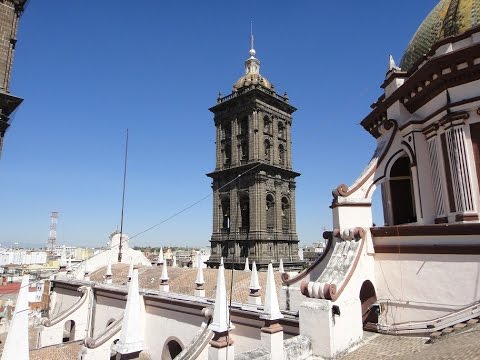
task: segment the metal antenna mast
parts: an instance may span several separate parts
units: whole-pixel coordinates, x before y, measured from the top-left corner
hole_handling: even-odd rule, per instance
[[[121,214],[120,235],[119,245],[118,262],[120,263],[122,260],[122,244],[123,224],[124,210],[125,190],[126,178],[127,170],[127,166],[128,144],[128,128],[126,131],[126,139],[125,150],[124,165],[123,182],[122,201]]]
[[[50,220],[50,227],[48,241],[48,248],[51,254],[52,253],[53,253],[56,243],[57,237],[57,235],[57,234],[58,212],[53,212],[51,213]]]

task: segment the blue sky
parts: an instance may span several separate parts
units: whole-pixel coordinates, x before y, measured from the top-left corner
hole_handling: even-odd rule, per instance
[[[11,93],[26,99],[17,112],[7,133],[0,165],[0,244],[44,244],[48,236],[50,211],[59,211],[58,243],[91,246],[103,245],[120,222],[124,140],[126,127],[130,135],[124,231],[133,236],[210,193],[210,179],[203,174],[214,170],[215,156],[213,116],[207,109],[214,104],[219,90],[226,96],[243,72],[243,62],[248,57],[250,24],[253,19],[257,56],[261,62],[261,74],[273,82],[278,93],[288,92],[291,103],[299,109],[294,115],[292,134],[294,169],[302,174],[297,180],[297,231],[302,244],[319,241],[324,227],[331,228],[331,190],[341,183],[351,184],[367,163],[375,146],[375,141],[359,124],[379,95],[390,52],[398,61],[418,26],[437,1],[432,0],[320,2],[261,1],[253,2],[197,1],[135,1],[103,0],[63,1],[31,1],[21,19],[15,56]],[[132,240],[132,245],[207,245],[211,234],[211,197],[186,212]],[[382,215],[376,206],[376,221]]]

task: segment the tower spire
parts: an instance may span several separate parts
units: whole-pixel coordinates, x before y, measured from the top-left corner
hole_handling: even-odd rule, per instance
[[[253,24],[252,20],[251,22],[250,43],[250,48],[249,52],[250,56],[245,62],[245,73],[248,74],[259,74],[260,65],[260,61],[255,57],[256,53],[254,46]]]
[[[251,19],[251,24],[250,41],[250,54],[251,56],[255,56],[254,44],[253,27],[253,22]],[[253,55],[252,53],[253,51]]]

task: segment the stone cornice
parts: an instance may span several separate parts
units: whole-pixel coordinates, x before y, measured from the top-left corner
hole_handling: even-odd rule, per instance
[[[382,237],[408,237],[431,236],[457,236],[468,235],[468,236],[480,234],[480,223],[454,223],[450,224],[415,225],[401,226],[372,227],[370,230],[373,238]]]
[[[300,173],[287,169],[280,167],[257,161],[243,165],[228,168],[228,169],[219,170],[205,174],[213,179],[217,179],[221,177],[228,176],[235,176],[240,173],[243,173],[247,171],[251,168],[256,168],[252,174],[258,173],[260,171],[265,171],[268,175],[273,174],[278,174],[282,175],[282,180],[289,178],[293,179],[301,175]]]
[[[480,58],[480,44],[474,44],[474,45],[433,58],[428,61],[420,68],[416,71],[412,73],[402,86],[395,91],[392,95],[387,98],[381,98],[374,105],[374,110],[361,121],[361,125],[377,139],[380,135],[375,128],[375,124],[380,120],[385,117],[387,109],[396,102],[399,101],[405,106],[410,113],[413,113],[444,91],[452,87],[460,85],[480,79],[480,62],[475,62],[474,59]]]
[[[221,102],[214,106],[209,109],[211,111],[216,114],[226,109],[230,108],[235,107],[237,103],[242,102],[245,104],[245,102],[254,99],[254,100],[261,99],[264,103],[269,104],[275,108],[275,109],[283,111],[288,114],[291,114],[297,110],[295,107],[286,102],[284,98],[276,94],[277,93],[270,94],[261,89],[256,86],[241,93],[233,93],[223,98]]]

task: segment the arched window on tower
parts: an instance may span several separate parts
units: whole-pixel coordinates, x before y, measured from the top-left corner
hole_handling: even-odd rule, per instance
[[[231,163],[231,145],[230,143],[226,143],[224,146],[224,166],[226,167],[230,167]]]
[[[270,161],[271,159],[271,145],[269,140],[267,139],[266,138],[264,142],[265,154],[265,160]]]
[[[223,161],[224,167],[230,167],[231,165],[232,152],[231,145],[231,141],[232,131],[231,122],[224,122],[222,125],[223,132],[222,147],[223,157]]]
[[[229,232],[230,230],[230,201],[229,197],[225,197],[221,199],[222,217],[222,232]]]
[[[223,131],[223,136],[225,140],[227,140],[231,139],[231,131],[232,133],[231,123],[227,122],[222,125]]]
[[[273,133],[272,132],[272,123],[271,119],[267,116],[264,116],[263,120],[264,122],[264,133],[269,134]]]
[[[240,205],[241,225],[240,232],[243,233],[249,233],[250,217],[249,198],[248,194],[245,194],[240,197]]]
[[[275,221],[274,222],[275,216],[275,205],[273,196],[274,195],[268,194],[266,198],[266,220],[267,230],[269,230],[270,231],[274,229]]]
[[[279,162],[281,166],[285,165],[285,149],[283,144],[280,144],[279,147]]]
[[[390,171],[389,183],[391,211],[392,217],[387,223],[394,225],[416,222],[417,221],[416,217],[414,197],[410,167],[410,161],[408,157],[404,156],[396,160]]]
[[[240,120],[240,135],[248,135],[248,119],[249,118],[245,117]]]
[[[283,196],[281,205],[282,215],[282,229],[287,232],[290,228],[290,206],[288,198],[284,197]]]
[[[249,149],[248,147],[248,143],[247,141],[243,141],[241,144],[240,148],[241,150],[241,163],[243,164],[247,163],[249,158],[248,157],[248,153]]]
[[[281,139],[285,139],[285,127],[283,123],[284,122],[279,121],[278,124],[278,137]]]

